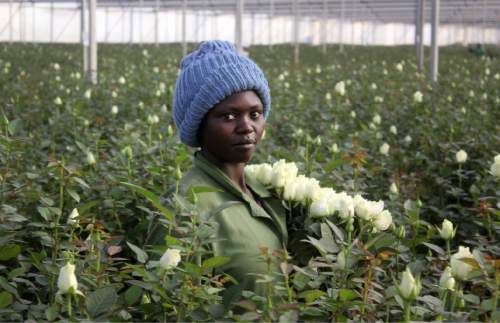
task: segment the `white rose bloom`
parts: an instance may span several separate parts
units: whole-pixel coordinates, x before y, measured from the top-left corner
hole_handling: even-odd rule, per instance
[[[286,163],[284,159],[274,163],[272,167],[272,175],[271,182],[274,187],[279,188],[283,187],[287,181],[294,179],[297,175],[298,169],[295,163]]]
[[[54,100],[54,104],[57,105],[62,105],[63,103],[60,97],[56,97]]]
[[[68,217],[67,222],[67,224],[73,225],[71,224],[77,224],[78,222],[77,218],[79,217],[79,213],[77,209],[78,208],[74,208]]]
[[[396,64],[396,69],[400,72],[404,71],[403,70],[403,65],[401,63],[397,63],[399,64]]]
[[[337,143],[334,143],[331,148],[332,152],[334,153],[338,153],[339,151]]]
[[[407,135],[408,136],[405,136],[404,140],[407,144],[411,143],[412,139],[411,136]]]
[[[296,195],[297,189],[300,184],[297,180],[296,178],[291,179],[291,180],[286,182],[284,187],[283,196],[284,200],[289,201],[294,201],[298,200]]]
[[[177,266],[181,259],[180,252],[178,249],[172,249],[168,248],[165,252],[160,259],[159,263],[160,267],[167,270],[172,268],[177,267]]]
[[[378,89],[377,88],[377,87],[376,83],[372,83],[371,85],[371,89],[374,90]]]
[[[326,200],[321,200],[317,201],[313,201],[311,204],[310,209],[310,215],[313,217],[321,217],[330,215],[330,211],[328,207],[328,204]]]
[[[302,175],[299,176],[301,184],[301,185],[298,186],[296,191],[296,195],[297,199],[304,202],[308,200],[312,200],[314,196],[316,191],[320,189],[319,181],[313,178],[309,178]]]
[[[73,287],[73,291],[77,291],[78,285],[77,279],[75,275],[75,265],[71,264],[72,263],[68,263],[63,267],[61,268],[59,274],[57,283],[58,291],[58,292],[63,294],[68,292]]]
[[[116,115],[118,112],[119,111],[117,106],[115,105],[113,105],[111,109],[111,113],[114,115]]]
[[[341,82],[336,83],[335,88],[335,90],[339,95],[344,96],[346,92],[345,87],[345,82],[343,81],[339,81]]]
[[[390,147],[388,143],[385,142],[380,146],[379,151],[382,155],[386,155],[387,156],[389,152]]]
[[[53,67],[55,70],[59,70],[60,69],[60,65],[58,63],[54,63],[53,66]]]
[[[374,223],[374,227],[379,231],[383,231],[387,230],[392,223],[392,217],[391,213],[387,210],[384,210],[375,217]]]
[[[351,118],[356,118],[356,112],[355,111],[351,111],[350,114]]]
[[[91,97],[91,90],[89,89],[87,89],[84,94],[84,96],[86,99],[90,99]]]
[[[473,269],[473,267],[459,259],[464,258],[474,258],[468,247],[459,246],[458,252],[452,255],[450,261],[452,275],[456,278],[460,280],[467,280],[469,276]]]
[[[125,84],[126,83],[126,79],[122,76],[118,79],[118,82],[121,84]]]
[[[96,164],[96,160],[94,155],[91,151],[87,151],[86,155],[86,159],[88,164],[92,165]]]
[[[417,91],[413,94],[413,98],[414,102],[419,103],[423,102],[423,96],[422,92],[418,91]]]
[[[443,272],[440,278],[439,282],[439,286],[443,289],[445,289],[453,291],[455,288],[456,282],[452,274],[452,270],[451,267],[447,266],[445,270]]]
[[[498,178],[500,178],[500,155],[496,155],[494,159],[494,163],[491,165],[490,170],[493,175]]]
[[[399,192],[397,185],[393,182],[392,184],[391,182],[390,188],[391,189],[389,189],[392,194],[397,195]]]
[[[397,130],[396,126],[392,125],[391,124],[390,131],[391,133],[395,135],[397,135]]]
[[[262,183],[262,184],[267,185],[271,184],[272,176],[272,166],[269,164],[265,163],[259,165],[257,170],[256,173],[257,180]]]
[[[152,125],[152,124],[156,124],[159,123],[159,117],[156,115],[148,115],[147,119],[148,123]]]
[[[367,221],[375,219],[375,217],[383,211],[384,205],[383,201],[370,201],[365,199],[359,195],[354,196],[354,201],[355,211],[356,215],[362,219]]]
[[[467,153],[463,150],[459,150],[456,154],[456,161],[459,163],[465,163],[467,159]]]
[[[354,217],[354,213],[355,209],[354,202],[353,198],[344,192],[339,193],[335,193],[329,202],[329,207],[332,212],[338,212],[339,217],[345,220],[346,219]]]
[[[332,98],[330,93],[328,91],[325,95],[325,99],[328,101],[330,101]]]
[[[399,292],[401,297],[407,300],[413,300],[417,298],[420,293],[421,285],[419,281],[415,279],[410,270],[408,266],[405,271],[402,275],[402,279],[398,287]]]
[[[244,169],[245,175],[251,178],[256,178],[256,172],[258,168],[258,165],[246,165]]]
[[[115,98],[118,96],[117,93],[118,92],[112,91],[111,95],[114,99]]]
[[[372,123],[379,124],[381,123],[381,116],[379,114],[375,114],[375,115],[372,120],[374,122]]]
[[[383,103],[384,101],[383,97],[379,96],[375,96],[374,99],[375,102],[378,103]]]
[[[447,240],[451,240],[455,236],[456,228],[453,227],[453,223],[450,221],[446,219],[442,222],[442,227],[437,229],[442,239]]]

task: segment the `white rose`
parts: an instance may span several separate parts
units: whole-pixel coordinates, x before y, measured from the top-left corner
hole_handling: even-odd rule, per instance
[[[67,224],[73,225],[71,224],[77,224],[78,222],[77,218],[79,217],[79,213],[77,209],[78,208],[74,208],[68,217],[67,222]]]
[[[56,97],[54,100],[54,104],[57,105],[62,105],[63,103],[60,97]]]
[[[390,147],[388,143],[385,142],[380,146],[379,151],[382,155],[386,155],[387,156],[389,152]]]
[[[121,76],[118,81],[120,84],[125,84],[126,83],[126,79],[122,76]]]
[[[342,193],[337,193],[331,198],[330,203],[330,208],[332,212],[338,212],[339,217],[345,220],[354,216],[355,207],[353,198],[344,192],[340,192]]]
[[[417,298],[420,293],[421,287],[420,281],[415,279],[412,274],[408,266],[405,271],[402,275],[402,279],[398,287],[399,292],[401,297],[407,300],[413,300]]]
[[[160,259],[159,264],[161,268],[165,269],[169,269],[173,268],[177,266],[181,259],[180,252],[178,249],[172,249],[168,248],[165,252]]]
[[[405,136],[404,140],[407,144],[411,143],[412,139],[411,136],[407,135],[408,136]]]
[[[500,155],[496,155],[494,159],[494,163],[491,165],[490,170],[492,174],[498,178],[500,178]]]
[[[382,211],[382,212],[375,216],[374,225],[375,228],[379,231],[383,231],[387,230],[392,223],[392,217],[391,213],[387,210]]]
[[[91,151],[87,151],[86,155],[86,159],[88,164],[92,165],[96,164],[96,160],[93,153]]]
[[[258,165],[246,165],[244,169],[245,175],[251,178],[256,178],[256,172],[258,168]]]
[[[260,164],[257,169],[256,172],[256,176],[258,181],[265,185],[269,185],[271,183],[272,177],[272,166],[266,163],[264,164]]]
[[[359,195],[356,195],[354,198],[355,212],[357,216],[364,220],[368,221],[373,219],[379,214],[383,211],[384,205],[383,201],[370,201],[365,199]]]
[[[397,130],[396,126],[392,125],[390,128],[390,132],[395,135],[397,135]]]
[[[381,122],[381,116],[379,114],[375,114],[375,115],[372,120],[375,124],[380,124]]]
[[[294,201],[298,200],[296,195],[297,189],[300,184],[297,180],[298,179],[294,178],[289,181],[286,182],[284,187],[283,196],[284,200],[289,201]]]
[[[341,82],[336,83],[335,88],[335,90],[339,95],[344,96],[346,92],[345,87],[345,82],[343,81],[339,81]]]
[[[447,240],[451,240],[455,236],[456,228],[454,230],[453,223],[446,219],[442,222],[442,229],[438,228],[438,231],[442,239]]]
[[[61,268],[59,274],[58,278],[57,285],[59,292],[63,294],[68,292],[73,287],[73,291],[77,291],[78,285],[77,279],[75,275],[75,265],[71,264],[72,263],[68,263],[63,267]]]
[[[423,102],[423,96],[422,92],[418,91],[417,91],[413,94],[413,98],[414,102],[419,103]]]
[[[463,150],[459,150],[456,154],[456,161],[459,163],[465,163],[467,159],[467,153]]]
[[[396,64],[396,69],[400,72],[404,71],[403,70],[403,65],[401,63],[397,63],[399,64]]]
[[[273,164],[272,169],[272,175],[271,182],[274,187],[279,188],[283,187],[287,181],[294,179],[297,175],[298,169],[295,163],[286,163],[285,160],[281,160]]]
[[[89,89],[87,89],[84,94],[84,96],[86,99],[90,99],[91,97],[91,90]]]
[[[328,204],[326,200],[317,200],[319,201],[314,201],[311,203],[310,210],[310,216],[315,217],[322,217],[330,215]]]
[[[299,178],[301,185],[298,186],[296,191],[296,195],[297,199],[303,202],[305,202],[308,200],[312,200],[314,195],[316,191],[320,189],[319,181],[313,178],[309,178],[302,175],[301,175],[297,178]]]
[[[355,111],[351,111],[350,114],[351,118],[354,118],[352,119],[356,118],[356,112]]]
[[[119,111],[117,106],[115,105],[113,105],[111,109],[111,113],[114,115],[116,115],[118,112]]]
[[[439,284],[442,289],[447,289],[453,291],[455,288],[456,282],[452,274],[452,270],[451,267],[447,266],[440,277]]]
[[[460,260],[462,258],[474,258],[468,247],[459,246],[458,252],[452,255],[450,261],[453,276],[460,280],[467,280],[469,275],[473,271],[473,267],[467,263]]]
[[[390,188],[391,189],[389,189],[392,194],[397,195],[399,193],[397,185],[393,182],[392,184],[391,182]]]

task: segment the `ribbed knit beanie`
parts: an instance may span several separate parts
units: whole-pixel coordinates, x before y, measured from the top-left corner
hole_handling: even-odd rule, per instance
[[[235,46],[231,42],[215,40],[201,43],[198,48],[184,58],[180,65],[180,73],[176,83],[173,99],[173,105],[174,121],[179,132],[181,141],[189,146],[199,147],[197,136],[198,129],[206,113],[218,103],[234,93],[249,90],[254,90],[261,100],[264,108],[264,119],[268,116],[271,106],[270,92],[267,80],[259,67],[250,59],[237,53]]]

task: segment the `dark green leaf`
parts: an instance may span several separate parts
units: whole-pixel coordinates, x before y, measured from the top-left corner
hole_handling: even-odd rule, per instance
[[[174,215],[165,207],[161,204],[160,199],[159,197],[152,192],[148,190],[137,185],[125,182],[121,182],[119,183],[127,187],[140,194],[150,201],[153,205],[156,208],[170,221],[174,221]]]
[[[210,258],[203,261],[202,265],[202,269],[205,271],[210,270],[213,268],[219,267],[229,262],[230,261],[230,257],[220,256],[216,256],[211,258]]]
[[[131,243],[127,241],[127,245],[133,250],[136,255],[138,261],[145,264],[148,259],[148,255],[142,249]]]
[[[5,308],[11,304],[13,300],[13,296],[9,293],[5,291],[1,291],[3,292],[0,292],[0,308]]]
[[[118,297],[114,288],[110,287],[106,287],[97,290],[91,293],[87,298],[86,302],[86,306],[87,310],[92,317],[96,317],[101,314],[105,312],[109,312],[117,301]]]
[[[140,287],[136,286],[130,286],[125,293],[125,301],[128,305],[132,305],[138,301],[142,295],[142,290]]]
[[[17,245],[8,244],[0,247],[0,261],[6,261],[16,257],[16,256],[20,254],[21,250],[21,246]]]

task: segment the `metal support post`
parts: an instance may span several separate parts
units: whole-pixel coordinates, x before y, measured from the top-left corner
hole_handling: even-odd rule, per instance
[[[293,16],[294,14],[293,23],[293,32],[294,52],[294,62],[297,66],[299,62],[299,27],[298,6],[298,0],[294,0],[293,3]]]
[[[432,21],[431,44],[431,55],[430,74],[432,82],[437,82],[438,76],[438,62],[439,46],[437,36],[438,38],[439,24],[439,19],[440,0],[432,0]]]
[[[89,39],[87,19],[87,0],[81,0],[81,4],[80,27],[80,39],[82,46],[83,71],[83,75],[87,76],[89,73],[89,62],[88,58],[89,52]]]
[[[155,3],[155,22],[154,29],[155,45],[158,46],[159,40],[159,0],[156,0]]]
[[[186,14],[187,4],[187,0],[183,0],[182,7],[182,53],[183,57],[187,55],[187,49],[186,30]]]
[[[323,9],[321,23],[321,36],[322,50],[323,54],[326,54],[327,50],[327,22],[328,12],[327,1],[323,0]]]
[[[243,53],[242,34],[242,24],[244,8],[244,0],[236,0],[236,4],[235,23],[235,43],[237,50],[239,53]]]
[[[342,0],[341,3],[340,19],[339,34],[339,48],[340,52],[344,52],[343,35],[344,26],[345,20],[344,22],[345,8],[345,2],[346,1]]]
[[[90,75],[90,79],[93,84],[97,84],[98,80],[97,52],[96,26],[96,0],[89,0],[89,40],[90,44],[89,57]]]
[[[416,0],[416,11],[415,40],[417,63],[418,70],[421,72],[423,71],[424,57],[424,31],[425,19],[424,15],[425,5],[425,0]]]

